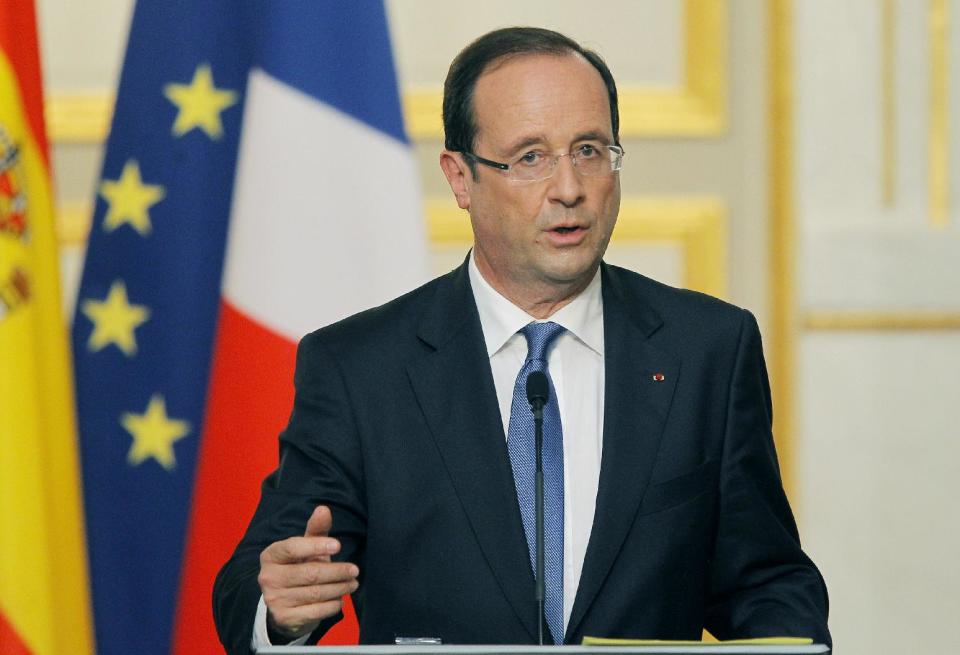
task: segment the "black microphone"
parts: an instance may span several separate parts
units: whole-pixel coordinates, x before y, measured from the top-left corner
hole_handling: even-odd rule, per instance
[[[549,400],[549,383],[546,374],[541,371],[532,371],[526,379],[526,394],[534,416],[536,464],[535,485],[536,520],[536,580],[535,595],[538,611],[538,626],[539,644],[543,646],[544,602],[545,593],[544,574],[544,481],[542,459],[543,429],[543,408]]]
[[[539,418],[542,418],[542,410],[549,400],[549,385],[547,377],[545,373],[541,371],[533,371],[528,376],[526,382],[526,390],[527,398],[532,410],[535,414],[540,413]]]

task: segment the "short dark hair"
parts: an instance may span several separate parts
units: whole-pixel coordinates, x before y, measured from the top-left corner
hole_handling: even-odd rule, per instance
[[[443,117],[446,149],[451,151],[472,152],[477,131],[473,102],[473,96],[477,80],[493,64],[508,58],[529,54],[547,54],[560,56],[576,53],[585,58],[600,74],[607,89],[614,142],[619,146],[619,116],[616,84],[608,67],[600,55],[591,50],[584,48],[575,41],[560,33],[550,30],[532,27],[510,27],[491,31],[476,39],[462,50],[452,62],[444,84]],[[475,175],[473,159],[466,158]]]

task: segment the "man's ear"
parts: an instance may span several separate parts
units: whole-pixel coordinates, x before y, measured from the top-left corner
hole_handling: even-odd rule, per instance
[[[460,154],[449,150],[443,150],[440,155],[440,165],[460,208],[466,210],[470,210],[470,186],[472,182],[472,174],[468,166]]]

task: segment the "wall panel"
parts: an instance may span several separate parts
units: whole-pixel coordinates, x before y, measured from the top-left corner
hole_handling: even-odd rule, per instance
[[[800,522],[808,549],[822,568],[831,591],[831,625],[837,645],[846,653],[944,652],[948,627],[960,612],[958,597],[960,534],[955,521],[960,453],[960,377],[960,212],[958,208],[960,146],[956,91],[960,66],[960,1],[948,0],[922,2],[859,0],[843,3],[811,0],[793,3],[795,148],[794,194],[799,326],[803,331],[797,352],[797,438],[795,442]]]
[[[798,476],[803,482],[797,494],[806,548],[821,568],[831,594],[831,626],[838,649],[849,654],[948,652],[949,628],[960,614],[960,566],[956,565],[960,544],[960,524],[956,520],[960,467],[958,457],[960,406],[956,403],[960,365],[960,332],[879,332],[848,331],[809,333],[802,338],[799,351],[802,409],[797,454]]]

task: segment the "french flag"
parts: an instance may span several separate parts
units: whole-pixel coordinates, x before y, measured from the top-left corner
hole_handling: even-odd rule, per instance
[[[99,652],[208,653],[220,650],[212,620],[211,593],[214,577],[241,537],[258,499],[260,482],[277,464],[277,436],[292,409],[295,344],[307,332],[388,300],[427,280],[426,239],[415,163],[404,131],[385,11],[381,2],[235,1],[158,3],[140,0],[135,11],[73,328],[96,638]],[[122,280],[126,306],[140,309],[129,327],[136,349],[90,340],[103,315],[82,311],[121,301],[111,295]],[[356,643],[356,621],[347,619],[326,638],[333,643]],[[143,232],[143,216],[125,222],[119,212],[139,196],[151,228]],[[138,185],[153,194],[117,195]],[[157,453],[142,450],[148,440]]]

